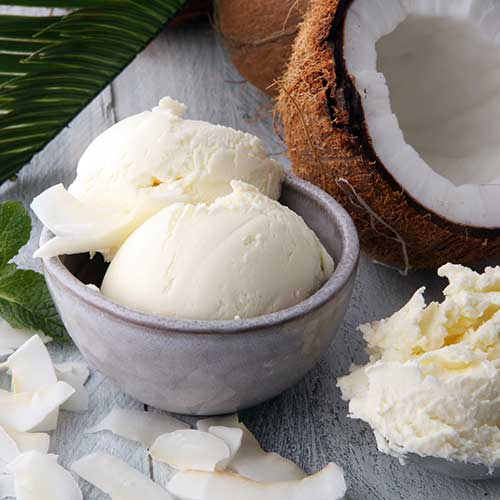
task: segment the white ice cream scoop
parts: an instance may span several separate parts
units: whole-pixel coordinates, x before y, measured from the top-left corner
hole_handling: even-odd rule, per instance
[[[134,232],[118,251],[107,272],[101,290],[104,295],[118,303],[144,312],[155,313],[174,318],[215,320],[220,319],[248,318],[278,311],[299,303],[317,291],[333,272],[333,261],[313,232],[299,215],[261,193],[255,187],[233,180],[231,194],[218,199],[212,204],[174,204],[155,215]]]
[[[261,142],[257,137],[223,126],[183,118],[185,106],[168,97],[161,100],[158,107],[130,117],[112,126],[92,142],[79,161],[76,178],[67,191],[61,185],[52,187],[34,200],[32,208],[43,223],[57,236],[37,251],[36,256],[42,257],[89,252],[101,252],[109,261],[127,237],[147,219],[173,202],[180,201],[195,203],[212,201],[231,192],[230,183],[233,179],[244,181],[257,187],[262,192],[275,200],[279,197],[284,176],[283,166],[268,156]]]

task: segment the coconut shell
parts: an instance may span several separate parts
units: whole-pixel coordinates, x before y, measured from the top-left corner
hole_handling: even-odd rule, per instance
[[[175,29],[208,17],[212,9],[212,0],[189,0],[179,12],[167,25],[169,29]]]
[[[297,175],[321,187],[341,203],[351,215],[359,232],[362,248],[374,260],[400,269],[417,268],[436,268],[447,262],[469,264],[500,253],[500,240],[498,231],[490,231],[456,225],[425,209],[394,180],[377,157],[366,129],[362,107],[358,95],[346,70],[342,50],[342,36],[345,14],[352,0],[313,0],[296,39],[288,68],[280,84],[280,92],[277,108],[282,117],[290,158]]]
[[[271,87],[277,78],[281,77],[291,53],[291,48],[309,0],[217,0],[216,5],[216,12],[215,17],[217,26],[234,64],[242,76],[263,91],[271,95],[277,93],[276,87]]]

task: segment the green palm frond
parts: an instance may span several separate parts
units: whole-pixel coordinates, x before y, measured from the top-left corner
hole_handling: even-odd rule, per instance
[[[0,6],[44,7],[70,9],[68,15],[42,17],[32,16],[0,15],[0,184],[12,176],[38,152],[112,80],[116,77],[178,11],[185,1],[179,0],[9,0],[0,2]]]

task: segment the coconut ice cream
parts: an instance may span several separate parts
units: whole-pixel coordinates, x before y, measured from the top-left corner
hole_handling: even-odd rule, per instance
[[[175,318],[196,319],[232,319],[236,317],[247,318],[278,311],[298,303],[317,291],[333,273],[333,261],[313,232],[297,214],[258,191],[256,187],[237,181],[232,181],[232,194],[219,198],[211,204],[176,203],[164,209],[146,222],[127,239],[111,263],[104,279],[101,290],[104,295],[116,302],[134,309]]]
[[[231,192],[230,181],[236,179],[254,185],[264,194],[274,199],[279,198],[284,174],[282,166],[268,156],[260,140],[256,137],[227,127],[183,118],[186,108],[182,104],[166,96],[154,109],[130,117],[112,126],[92,142],[79,161],[76,178],[67,191],[60,185],[52,187],[34,200],[32,208],[41,220],[56,236],[36,252],[36,256],[41,257],[86,252],[101,252],[109,261],[129,235],[150,217],[173,202],[182,201],[193,203],[214,201],[218,197]]]
[[[495,467],[500,465],[500,430],[498,424],[500,412],[500,267],[486,268],[482,275],[462,266],[447,264],[438,271],[439,275],[449,278],[449,286],[444,290],[445,298],[443,302],[426,305],[423,296],[424,289],[418,290],[408,304],[389,318],[360,327],[368,346],[370,360],[365,366],[353,366],[351,374],[338,380],[344,399],[348,401],[351,416],[365,421],[372,427],[380,450],[402,458],[409,453]]]

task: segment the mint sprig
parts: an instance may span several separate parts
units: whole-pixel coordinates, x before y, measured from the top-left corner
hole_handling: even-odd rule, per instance
[[[43,276],[35,271],[19,269],[14,263],[9,263],[18,253],[21,248],[28,242],[31,231],[31,220],[25,208],[19,202],[5,202],[0,204],[0,315],[15,328],[20,328],[40,331],[56,340],[67,340],[67,333],[52,300]]]

